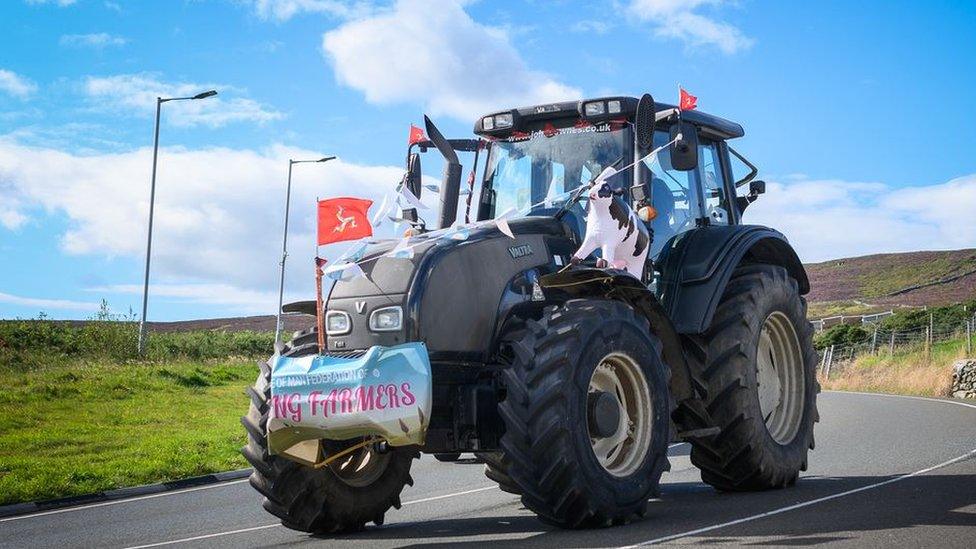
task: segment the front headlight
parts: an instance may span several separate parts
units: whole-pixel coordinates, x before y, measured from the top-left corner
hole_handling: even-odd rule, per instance
[[[326,314],[326,333],[331,336],[348,334],[351,330],[351,320],[349,315],[342,311],[328,311]]]
[[[402,308],[399,306],[380,308],[372,312],[369,318],[369,328],[373,331],[381,332],[390,331],[396,331],[401,329],[402,325]]]

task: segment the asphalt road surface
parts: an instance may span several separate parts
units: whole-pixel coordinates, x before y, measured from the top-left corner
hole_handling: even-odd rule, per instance
[[[434,546],[451,544],[546,547],[615,547],[658,543],[784,546],[829,544],[886,547],[976,547],[976,406],[952,401],[846,393],[825,393],[820,396],[821,421],[816,430],[817,449],[811,453],[810,468],[794,488],[747,494],[722,494],[701,483],[698,471],[689,462],[687,444],[672,447],[672,472],[664,474],[661,499],[651,502],[646,520],[625,526],[587,531],[564,531],[544,526],[511,495],[502,492],[483,476],[482,465],[470,462],[440,463],[427,456],[414,463],[415,486],[403,491],[403,509],[386,513],[386,525],[343,537],[317,537],[285,529],[260,507],[260,498],[244,480],[0,520],[0,547],[268,547],[272,546],[385,547]]]

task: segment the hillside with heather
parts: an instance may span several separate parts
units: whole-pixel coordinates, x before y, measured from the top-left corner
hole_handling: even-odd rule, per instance
[[[942,305],[967,301],[976,297],[976,249],[946,251],[929,251],[873,255],[833,260],[805,265],[812,285],[808,299],[810,306],[810,316],[814,318],[839,314],[859,314],[899,308]]]

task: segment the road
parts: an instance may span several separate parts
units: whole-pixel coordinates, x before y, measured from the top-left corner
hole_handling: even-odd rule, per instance
[[[387,512],[386,525],[345,537],[319,538],[285,529],[261,509],[259,497],[244,480],[0,520],[0,547],[266,547],[270,546],[389,547],[434,546],[452,544],[541,547],[614,547],[644,544],[818,545],[976,547],[976,406],[951,401],[846,393],[825,393],[820,396],[821,421],[816,430],[817,449],[811,454],[810,468],[794,488],[759,493],[721,494],[701,483],[699,474],[689,461],[687,444],[672,447],[672,471],[664,475],[661,498],[651,502],[646,520],[621,527],[584,531],[564,531],[544,526],[511,495],[502,492],[482,475],[482,465],[469,462],[442,464],[427,456],[414,464],[415,486],[404,491],[402,510]]]

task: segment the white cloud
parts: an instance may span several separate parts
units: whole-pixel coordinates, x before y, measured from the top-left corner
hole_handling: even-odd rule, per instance
[[[344,19],[365,16],[373,10],[372,3],[364,1],[354,2],[335,0],[254,0],[253,7],[258,16],[264,19],[273,19],[280,22],[289,20],[294,16],[301,13],[316,13],[325,14]]]
[[[0,69],[0,92],[4,92],[19,98],[25,98],[34,93],[37,89],[37,85],[28,79],[8,70]]]
[[[98,311],[101,304],[93,302],[87,302],[57,299],[51,299],[24,297],[0,292],[0,303],[6,303],[19,306],[32,307],[36,307],[40,309],[61,309],[87,311]]]
[[[71,47],[86,47],[98,49],[114,46],[123,46],[128,42],[124,37],[115,36],[102,32],[104,33],[74,34],[62,35],[59,41],[60,45]]]
[[[267,295],[276,296],[288,158],[317,158],[322,152],[275,146],[262,150],[215,148],[200,150],[160,149],[154,228],[152,271],[154,286],[168,286],[171,297],[237,307],[235,311],[256,313],[274,311],[274,305],[267,307]],[[19,216],[14,225],[27,224],[44,213],[65,220],[66,229],[60,236],[61,249],[69,256],[129,257],[140,263],[144,257],[148,208],[151,147],[117,154],[76,155],[45,147],[31,147],[0,137],[0,205],[13,205],[8,214]],[[322,164],[305,164],[294,167],[287,284],[287,294],[307,299],[314,295],[313,265],[316,197],[352,195],[379,200],[384,193],[392,191],[402,175],[402,167],[366,166],[337,160]],[[349,245],[338,244],[322,248],[325,256],[334,257]],[[140,285],[141,281],[111,281],[107,283]],[[174,293],[182,286],[184,294]]]
[[[967,248],[976,246],[976,177],[975,173],[940,184],[900,188],[896,189],[881,183],[862,183],[837,180],[808,180],[795,178],[789,182],[768,182],[766,194],[748,208],[744,217],[745,222],[767,225],[783,232],[791,242],[804,262],[816,262],[836,258],[878,253]]]
[[[332,64],[336,78],[341,83],[362,92],[370,103],[422,102],[431,115],[445,114],[467,121],[482,113],[495,109],[578,98],[582,92],[544,73],[529,68],[513,45],[506,31],[480,24],[472,19],[457,1],[433,2],[426,0],[398,0],[391,9],[370,17],[346,23],[323,35],[323,51]]]
[[[640,19],[652,23],[655,35],[660,37],[681,40],[689,47],[714,46],[726,54],[731,54],[750,48],[755,40],[746,36],[736,27],[727,23],[696,13],[697,9],[706,5],[719,6],[731,3],[726,0],[632,0],[629,7],[630,12]]]
[[[242,92],[232,86],[208,83],[164,82],[159,80],[151,73],[117,75],[105,77],[88,77],[84,83],[84,91],[96,108],[109,112],[118,112],[120,107],[140,116],[152,116],[157,97],[186,97],[211,89],[217,89],[222,95],[200,100],[182,101],[177,105],[168,105],[163,109],[172,124],[186,127],[200,125],[218,127],[235,122],[250,122],[263,123],[282,118],[283,114],[249,98],[236,96]],[[228,99],[224,95],[232,95]]]

